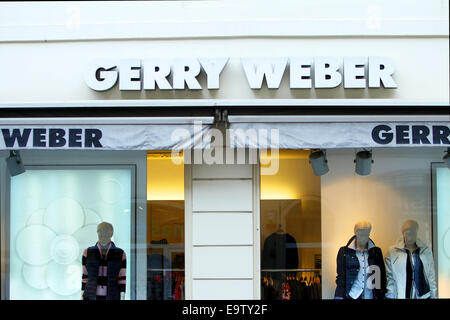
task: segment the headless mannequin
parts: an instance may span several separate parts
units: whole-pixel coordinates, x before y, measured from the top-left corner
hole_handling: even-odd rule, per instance
[[[108,248],[111,242],[111,239],[113,235],[113,230],[109,224],[107,223],[100,223],[97,228],[98,242],[100,244],[102,257],[103,255],[104,257],[107,253]],[[120,300],[125,300],[125,292],[121,292],[120,295]],[[84,291],[81,291],[81,298],[83,301],[83,297]]]

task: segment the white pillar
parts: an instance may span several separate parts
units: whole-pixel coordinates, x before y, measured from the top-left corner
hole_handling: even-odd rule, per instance
[[[259,188],[254,177],[257,173],[257,166],[250,164],[244,164],[200,164],[186,165],[186,222],[186,299],[218,299],[222,300],[233,299],[259,299],[260,294],[259,259]]]

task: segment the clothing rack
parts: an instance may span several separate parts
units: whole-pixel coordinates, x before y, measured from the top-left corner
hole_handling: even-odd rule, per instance
[[[260,271],[265,272],[321,272],[321,269],[263,269]],[[169,268],[163,269],[165,268],[149,268],[146,270],[151,271],[172,271],[176,272],[185,271],[185,269]]]
[[[264,300],[308,300],[321,299],[321,269],[315,268],[295,268],[291,269],[261,269],[261,298]]]
[[[162,271],[160,272],[168,271],[172,271],[176,272],[185,271],[185,269],[169,268],[148,268],[147,271]]]
[[[321,269],[263,269],[260,271],[265,272],[321,272]]]

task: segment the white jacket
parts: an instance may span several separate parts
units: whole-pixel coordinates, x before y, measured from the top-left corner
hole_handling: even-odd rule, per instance
[[[407,254],[404,243],[403,238],[402,238],[393,246],[389,250],[385,260],[387,280],[387,289],[386,298],[405,299],[406,283],[406,272]],[[430,288],[430,292],[420,297],[424,299],[429,298],[436,298],[437,294],[437,289],[433,256],[430,248],[420,240],[416,240],[416,244],[420,249],[419,256],[423,264],[425,278]]]

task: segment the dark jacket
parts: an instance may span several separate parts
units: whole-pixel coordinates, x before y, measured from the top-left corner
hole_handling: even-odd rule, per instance
[[[120,300],[120,290],[118,280],[119,273],[122,266],[122,260],[123,250],[117,247],[116,247],[113,242],[107,256],[107,300]],[[87,248],[86,267],[88,274],[88,279],[83,296],[85,300],[96,300],[96,294],[98,281],[97,281],[99,270],[101,256],[97,245]]]
[[[337,256],[337,274],[336,281],[337,287],[335,293],[335,297],[346,298],[351,298],[349,294],[354,282],[357,277],[360,267],[359,261],[356,255],[356,251],[348,246],[355,240],[356,236],[353,236],[344,247],[341,247]],[[373,299],[383,299],[386,292],[386,274],[384,261],[381,249],[375,246],[372,240],[368,239],[373,245],[368,250],[368,262],[369,266],[375,265],[379,267],[381,279],[380,278],[381,288],[377,289],[373,289]]]
[[[163,255],[155,253],[147,256],[147,266],[148,270],[147,275],[147,300],[168,300],[172,299],[172,281],[171,272],[167,271],[161,271],[164,269],[169,269],[171,264],[169,260]]]
[[[265,239],[262,257],[262,269],[294,269],[298,268],[299,262],[297,245],[296,240],[294,237],[287,233],[273,233]]]

